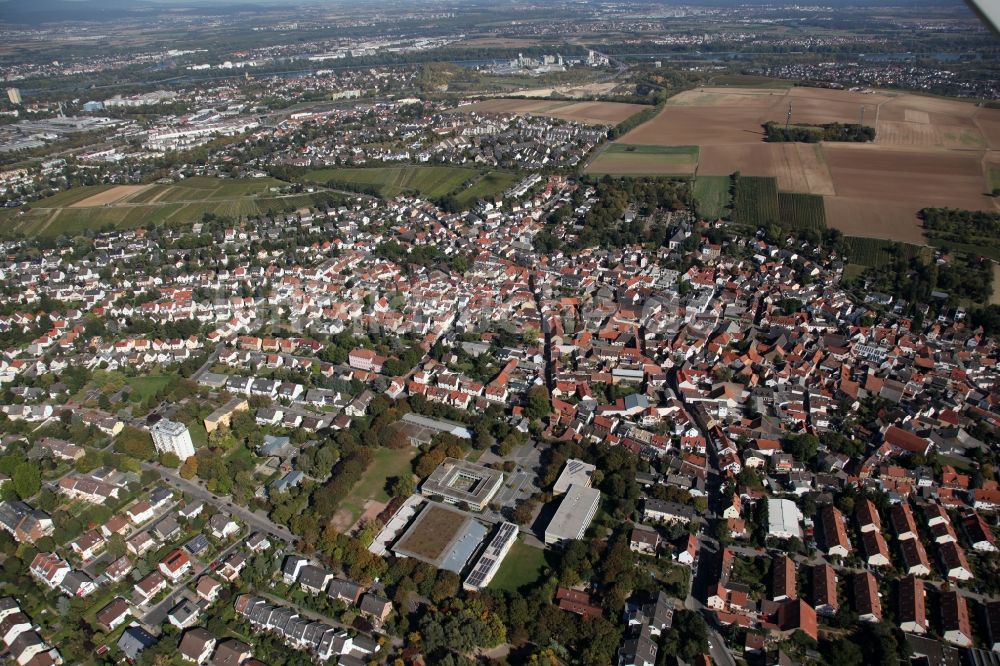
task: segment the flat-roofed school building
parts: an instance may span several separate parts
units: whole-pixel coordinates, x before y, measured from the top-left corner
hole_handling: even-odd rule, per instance
[[[580,485],[571,485],[551,520],[545,531],[545,543],[549,545],[582,538],[594,517],[600,501],[600,490]]]

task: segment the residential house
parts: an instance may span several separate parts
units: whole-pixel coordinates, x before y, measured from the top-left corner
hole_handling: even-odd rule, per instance
[[[196,627],[186,631],[181,639],[178,647],[178,651],[184,661],[199,664],[205,664],[214,650],[217,640],[213,634],[201,627]]]
[[[877,581],[872,573],[865,571],[852,575],[852,585],[854,606],[860,620],[866,622],[880,622],[882,618],[882,611],[880,595]]]

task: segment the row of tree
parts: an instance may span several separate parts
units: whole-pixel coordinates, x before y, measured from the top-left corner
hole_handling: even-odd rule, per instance
[[[853,123],[831,123],[812,125],[784,125],[770,121],[763,125],[765,133],[765,142],[793,142],[818,143],[822,141],[835,142],[870,142],[875,140],[875,128]]]

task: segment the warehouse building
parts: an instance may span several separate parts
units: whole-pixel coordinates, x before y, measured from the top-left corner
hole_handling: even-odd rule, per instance
[[[801,513],[793,501],[785,499],[778,499],[768,498],[767,504],[768,536],[782,539],[801,538],[802,534],[799,523]]]

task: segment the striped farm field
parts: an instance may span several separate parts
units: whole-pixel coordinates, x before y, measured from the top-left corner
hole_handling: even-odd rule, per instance
[[[0,211],[0,233],[7,235],[41,236],[74,235],[90,230],[134,228],[160,224],[181,225],[201,221],[206,213],[235,220],[308,207],[314,203],[314,195],[304,194],[280,195],[276,190],[288,184],[271,178],[241,180],[199,177],[166,184],[143,186],[99,186],[74,188],[35,202],[26,213],[10,210]]]
[[[735,180],[735,189],[733,217],[735,222],[756,227],[777,223],[780,217],[779,213],[777,181],[772,177],[739,176]]]
[[[779,218],[783,227],[794,229],[805,229],[810,228],[822,231],[826,229],[825,204],[822,196],[810,194],[778,192],[778,200]]]

